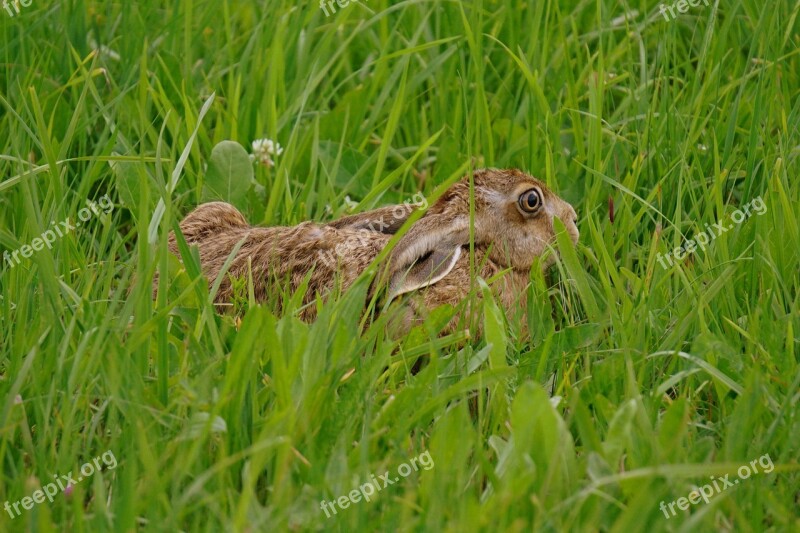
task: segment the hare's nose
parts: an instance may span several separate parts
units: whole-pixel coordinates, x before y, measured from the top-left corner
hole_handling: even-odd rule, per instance
[[[568,213],[568,218],[575,224],[577,224],[578,220],[578,216],[575,210],[572,206],[569,206]]]
[[[573,222],[573,226],[568,229],[574,243],[578,242],[579,235],[579,231],[577,227],[578,220],[578,216],[575,210],[571,205],[567,204],[566,216],[564,218]]]

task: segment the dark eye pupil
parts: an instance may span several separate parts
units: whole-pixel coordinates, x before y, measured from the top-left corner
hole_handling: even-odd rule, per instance
[[[532,214],[536,213],[539,210],[541,202],[541,197],[539,191],[534,189],[532,189],[522,193],[519,197],[518,201],[518,205],[524,212]]]

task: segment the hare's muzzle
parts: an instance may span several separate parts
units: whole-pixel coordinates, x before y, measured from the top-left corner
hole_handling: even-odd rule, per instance
[[[564,207],[562,211],[559,215],[559,217],[565,226],[574,244],[578,243],[580,233],[577,226],[578,218],[576,211],[570,204],[564,202]]]

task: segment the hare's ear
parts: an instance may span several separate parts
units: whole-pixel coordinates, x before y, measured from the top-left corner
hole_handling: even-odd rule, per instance
[[[328,225],[337,229],[343,229],[366,230],[386,234],[394,234],[402,226],[417,207],[409,204],[398,204],[344,217],[331,222]]]
[[[461,247],[469,242],[469,229],[468,220],[463,217],[447,220],[440,215],[430,215],[418,220],[399,241],[390,258],[388,271],[389,279],[389,288],[388,297],[390,301],[397,296],[436,283],[450,272],[458,260],[462,252]]]

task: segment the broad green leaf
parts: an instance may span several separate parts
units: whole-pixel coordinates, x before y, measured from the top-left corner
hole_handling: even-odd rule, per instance
[[[213,148],[204,180],[203,197],[204,201],[220,200],[228,202],[239,208],[243,208],[246,203],[247,194],[254,177],[253,165],[246,150],[238,143],[233,141],[222,141]]]

